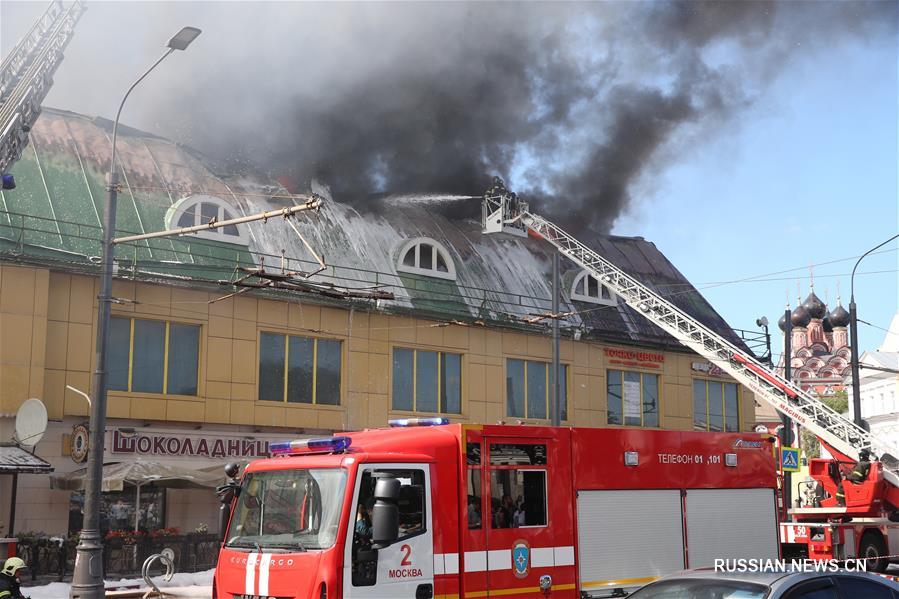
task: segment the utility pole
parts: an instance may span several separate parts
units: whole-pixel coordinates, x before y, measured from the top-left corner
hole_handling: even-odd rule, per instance
[[[784,378],[789,381],[792,381],[791,365],[792,343],[792,333],[791,312],[788,305],[785,310],[784,317],[784,336],[785,334],[783,359],[784,361]],[[788,510],[792,507],[792,472],[782,472],[783,476],[783,491],[784,515],[786,515]],[[793,438],[792,420],[785,414],[781,413],[782,428],[781,439],[781,447],[792,446]],[[782,454],[778,457],[778,461],[782,461]]]
[[[852,373],[853,407],[854,423],[860,427],[865,428],[862,418],[861,411],[860,382],[859,362],[860,354],[860,349],[858,343],[858,325],[857,312],[854,294],[854,279],[857,267],[864,258],[876,250],[899,237],[899,234],[893,236],[869,250],[860,256],[853,267],[851,275],[851,291],[849,308],[850,320],[851,367]]]
[[[93,389],[95,398],[90,407],[88,460],[86,472],[83,528],[77,548],[70,598],[75,599],[103,599],[105,595],[103,575],[103,547],[100,528],[100,506],[107,399],[107,379],[106,362],[109,338],[110,306],[112,299],[113,259],[118,185],[116,158],[116,143],[118,122],[126,100],[137,85],[147,77],[151,71],[176,50],[184,50],[201,32],[198,28],[183,27],[168,43],[166,52],[143,73],[129,88],[121,101],[114,123],[105,204],[97,332],[95,354],[95,370],[93,374]]]
[[[560,258],[558,250],[554,250],[553,255],[552,284],[552,312],[554,316],[552,320],[552,342],[551,389],[551,424],[556,427],[561,425],[562,401],[560,394],[560,325],[559,321],[560,301]]]

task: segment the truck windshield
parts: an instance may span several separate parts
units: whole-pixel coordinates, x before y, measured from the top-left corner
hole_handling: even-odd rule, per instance
[[[336,468],[320,469],[297,469],[248,473],[244,478],[227,537],[226,546],[271,551],[298,551],[327,549],[333,545],[336,539],[346,479],[346,471]]]

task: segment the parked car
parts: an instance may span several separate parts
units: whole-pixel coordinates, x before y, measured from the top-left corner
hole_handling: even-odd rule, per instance
[[[883,577],[868,573],[842,571],[813,573],[796,571],[776,572],[735,573],[717,572],[711,569],[698,569],[669,576],[648,585],[627,596],[627,599],[899,599],[899,584]]]

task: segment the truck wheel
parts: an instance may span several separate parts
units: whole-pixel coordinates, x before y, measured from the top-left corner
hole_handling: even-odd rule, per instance
[[[859,547],[858,557],[866,559],[867,570],[875,572],[885,572],[889,564],[888,560],[884,557],[887,553],[886,546],[879,532],[869,531],[863,535]]]

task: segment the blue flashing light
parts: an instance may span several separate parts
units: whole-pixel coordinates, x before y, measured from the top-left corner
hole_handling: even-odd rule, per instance
[[[352,440],[350,437],[340,436],[334,437],[297,440],[269,443],[269,451],[273,456],[280,455],[293,455],[315,453],[338,453],[346,451],[350,447]]]
[[[449,418],[434,417],[432,418],[417,418],[395,419],[389,420],[388,423],[390,427],[411,427],[432,426],[449,425]]]

